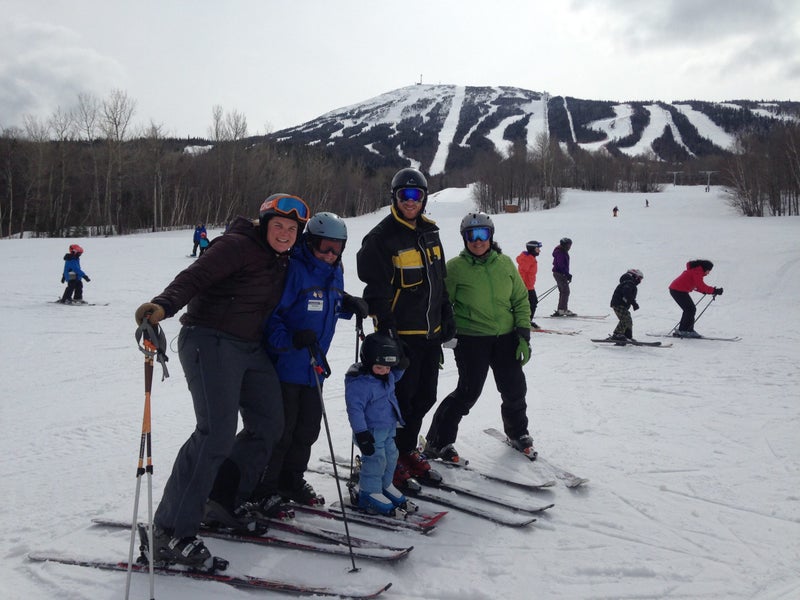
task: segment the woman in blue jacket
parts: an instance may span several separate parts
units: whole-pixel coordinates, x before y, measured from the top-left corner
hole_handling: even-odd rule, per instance
[[[275,514],[283,500],[291,500],[304,504],[324,504],[324,500],[304,478],[313,445],[319,436],[322,413],[322,407],[317,384],[317,376],[310,362],[310,353],[314,353],[317,364],[325,364],[324,355],[329,350],[338,318],[350,319],[354,313],[362,318],[367,317],[367,306],[363,299],[345,294],[341,258],[347,239],[345,222],[334,213],[322,212],[309,219],[302,241],[293,251],[282,298],[266,323],[264,340],[268,352],[274,361],[281,384],[284,408],[284,433],[273,450],[270,460],[252,497],[264,514]]]

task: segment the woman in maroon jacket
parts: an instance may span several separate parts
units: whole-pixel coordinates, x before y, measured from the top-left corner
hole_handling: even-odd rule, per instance
[[[261,346],[262,325],[282,296],[290,251],[310,217],[308,206],[299,197],[275,193],[262,203],[257,221],[238,216],[223,236],[218,236],[204,253],[149,302],[144,303],[134,312],[137,324],[146,319],[155,324],[187,307],[180,320],[183,326],[178,337],[178,352],[194,406],[197,427],[180,449],[154,518],[152,549],[155,560],[207,568],[212,557],[202,541],[196,537],[202,521],[217,520],[231,527],[247,529],[246,514],[235,513],[235,509],[249,497],[274,445],[282,434],[284,420],[280,383],[270,359]],[[243,430],[237,435],[239,412],[242,416]]]
[[[694,329],[694,323],[696,311],[696,304],[691,300],[690,292],[697,291],[706,294],[720,295],[724,292],[722,287],[717,288],[707,285],[704,281],[704,277],[710,273],[713,268],[713,264],[710,260],[699,259],[687,262],[685,271],[674,280],[669,286],[670,294],[683,311],[681,319],[677,329],[673,334],[677,337],[683,337],[696,338],[701,337]]]

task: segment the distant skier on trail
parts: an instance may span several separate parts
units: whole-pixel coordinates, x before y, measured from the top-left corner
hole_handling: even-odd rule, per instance
[[[559,245],[555,247],[552,253],[553,259],[553,266],[552,270],[554,278],[558,287],[559,297],[557,309],[552,316],[558,317],[563,316],[571,317],[578,315],[568,309],[568,304],[570,293],[570,284],[572,280],[572,275],[570,272],[570,257],[569,252],[572,246],[572,239],[565,237],[560,240]]]
[[[539,329],[539,327],[534,321],[535,312],[538,306],[538,298],[535,290],[535,286],[538,269],[538,258],[543,243],[533,240],[526,243],[526,250],[519,254],[516,258],[519,272],[528,291],[528,297],[531,315],[531,327],[535,329]]]
[[[643,279],[643,273],[638,269],[630,269],[620,277],[619,282],[613,293],[610,304],[619,320],[611,338],[623,342],[633,340],[632,328],[633,324],[630,309],[631,307],[635,311],[639,309],[639,305],[636,301],[637,293],[637,287]]]
[[[677,330],[672,334],[676,337],[691,338],[698,338],[703,337],[695,331],[694,326],[696,307],[690,296],[690,292],[695,291],[715,296],[722,295],[723,287],[713,287],[706,284],[703,279],[712,271],[714,264],[709,260],[698,259],[687,262],[685,271],[678,276],[669,286],[671,296],[683,311]]]
[[[192,252],[189,256],[193,257],[197,256],[197,251],[201,241],[202,235],[207,233],[205,225],[202,223],[198,223],[195,228],[193,235],[193,247]]]
[[[619,210],[617,206],[614,206],[614,207],[612,210],[613,217],[617,217],[618,215]]]
[[[68,253],[64,255],[64,267],[61,279],[61,284],[66,283],[67,285],[59,302],[63,304],[87,304],[83,299],[83,281],[90,282],[91,280],[81,268],[80,262],[80,258],[83,253],[83,248],[77,244],[70,244]]]

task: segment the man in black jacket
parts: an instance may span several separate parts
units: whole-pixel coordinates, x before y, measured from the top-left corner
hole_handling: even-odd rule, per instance
[[[392,211],[366,235],[357,256],[358,277],[366,284],[363,295],[374,319],[376,330],[400,341],[411,362],[402,379],[397,383],[396,394],[405,426],[397,429],[396,444],[400,455],[395,476],[395,485],[402,485],[408,477],[429,477],[430,464],[416,449],[418,437],[424,417],[436,402],[441,346],[456,334],[452,308],[444,283],[446,274],[445,259],[438,228],[433,221],[423,215],[428,195],[427,181],[421,172],[412,168],[403,168],[392,179]]]

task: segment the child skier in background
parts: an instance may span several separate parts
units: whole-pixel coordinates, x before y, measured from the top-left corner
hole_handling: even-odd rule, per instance
[[[80,264],[80,257],[83,252],[82,247],[76,244],[69,245],[69,251],[64,257],[65,263],[61,283],[66,283],[67,287],[64,291],[62,297],[59,302],[63,304],[87,304],[83,299],[83,285],[82,280],[91,281],[89,277],[82,270]]]
[[[200,234],[199,247],[199,255],[202,256],[205,251],[209,246],[210,242],[205,231]]]
[[[533,240],[526,243],[526,250],[519,254],[516,258],[519,272],[528,291],[528,297],[531,313],[531,327],[539,330],[539,326],[534,322],[534,316],[538,303],[538,298],[535,289],[536,278],[538,270],[538,262],[537,258],[543,243]]]
[[[407,499],[392,483],[399,453],[394,441],[396,426],[403,423],[395,392],[395,384],[402,376],[410,360],[401,354],[400,347],[394,339],[379,333],[372,333],[365,338],[360,351],[361,362],[352,365],[345,376],[345,397],[348,416],[355,440],[361,452],[361,466],[357,496],[352,489],[351,498],[354,505],[368,512],[383,514],[393,514],[396,507],[407,510]]]
[[[620,277],[619,282],[613,293],[610,305],[614,311],[619,321],[610,339],[618,340],[623,343],[633,339],[632,330],[632,317],[630,311],[631,306],[634,311],[639,309],[639,305],[636,301],[637,291],[637,287],[643,279],[643,275],[641,271],[637,269],[630,269]]]

